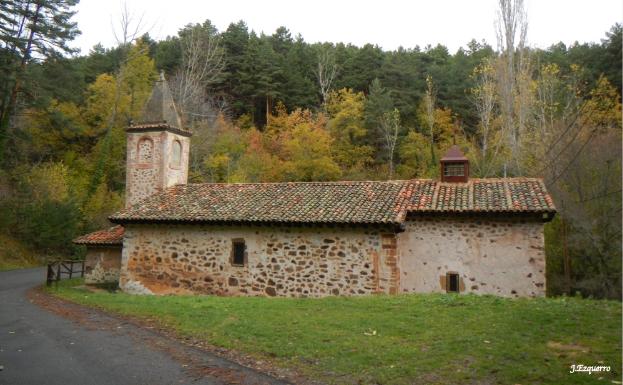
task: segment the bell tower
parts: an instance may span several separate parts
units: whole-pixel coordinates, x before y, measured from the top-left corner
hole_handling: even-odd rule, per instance
[[[165,77],[162,73],[155,84],[149,99],[144,108],[140,121],[132,124],[126,129],[127,139],[127,150],[125,206],[130,207],[145,198],[176,184],[187,184],[189,152],[191,132],[184,129]]]

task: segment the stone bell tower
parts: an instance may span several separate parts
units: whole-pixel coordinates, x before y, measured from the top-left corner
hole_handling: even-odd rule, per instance
[[[190,140],[191,132],[183,129],[180,117],[178,113],[169,88],[163,73],[160,78],[156,81],[150,97],[144,108],[140,121],[132,124],[126,129],[127,137],[127,153],[125,206],[130,207],[145,198],[173,185],[187,184]]]

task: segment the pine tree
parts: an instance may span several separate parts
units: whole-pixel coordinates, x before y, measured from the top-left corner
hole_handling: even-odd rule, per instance
[[[376,161],[380,163],[385,161],[387,153],[384,151],[385,141],[382,128],[381,123],[385,114],[392,111],[394,107],[390,92],[383,87],[379,79],[375,78],[370,85],[370,91],[365,106],[364,118],[366,127],[368,131],[368,138],[366,142],[376,149]]]
[[[77,4],[79,0],[38,0],[34,1],[16,0],[1,0],[0,5],[0,46],[1,50],[0,105],[0,164],[4,162],[7,132],[9,128],[10,120],[16,112],[17,101],[22,95],[22,87],[27,66],[33,61],[51,57],[60,52],[66,53],[75,52],[66,43],[74,39],[79,33],[76,23],[71,21],[71,17],[76,13],[73,9]]]

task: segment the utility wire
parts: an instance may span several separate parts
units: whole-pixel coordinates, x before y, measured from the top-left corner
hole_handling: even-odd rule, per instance
[[[587,139],[565,167],[558,175],[553,178],[553,180],[546,182],[546,186],[549,187],[555,183],[560,177],[566,173],[569,168],[575,161],[579,155],[590,141],[597,130],[598,129],[593,129]]]

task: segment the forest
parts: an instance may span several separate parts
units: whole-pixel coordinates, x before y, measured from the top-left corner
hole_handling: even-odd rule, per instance
[[[293,36],[284,25],[269,35],[250,30],[244,21],[233,22],[221,32],[207,18],[202,24],[187,24],[175,34],[157,42],[126,13],[113,26],[118,45],[112,49],[97,45],[82,55],[68,45],[80,32],[72,20],[78,0],[0,0],[0,255],[0,259],[79,258],[85,252],[70,241],[82,233],[110,226],[106,217],[123,206],[125,175],[125,127],[138,119],[159,72],[167,77],[185,126],[192,131],[190,182],[245,182],[438,178],[438,160],[453,143],[459,145],[470,160],[471,177],[542,176],[559,212],[546,228],[548,294],[621,299],[621,137],[622,25],[605,26],[601,42],[553,43],[548,49],[537,49],[526,43],[528,24],[522,0],[500,0],[496,43],[471,40],[453,54],[442,44],[385,50],[372,44],[308,43],[301,35]]]

